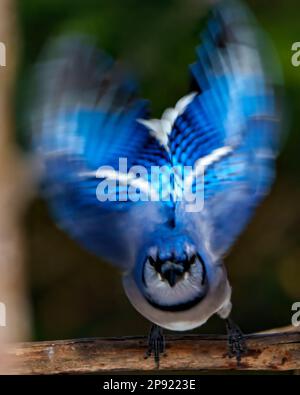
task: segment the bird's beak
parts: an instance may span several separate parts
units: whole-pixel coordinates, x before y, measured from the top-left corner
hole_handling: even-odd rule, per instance
[[[165,273],[164,277],[168,282],[171,287],[173,287],[179,280],[182,276],[183,275],[178,276],[178,275],[175,270],[169,270],[169,271]]]
[[[162,279],[168,281],[169,285],[173,288],[179,280],[182,279],[184,272],[182,265],[171,263],[173,262],[167,262],[162,266],[161,273]]]

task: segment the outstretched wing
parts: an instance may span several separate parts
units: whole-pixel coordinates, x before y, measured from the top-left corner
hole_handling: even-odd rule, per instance
[[[97,51],[87,38],[72,38],[62,39],[52,45],[42,63],[37,66],[36,75],[36,96],[35,111],[33,115],[34,145],[43,165],[44,190],[57,223],[74,238],[91,252],[105,257],[122,268],[128,268],[132,263],[135,253],[134,247],[138,245],[138,241],[146,230],[151,228],[153,222],[165,221],[162,213],[157,211],[157,205],[139,203],[133,204],[134,199],[124,201],[119,197],[127,192],[127,186],[122,184],[122,177],[127,179],[127,170],[118,174],[120,157],[125,161],[128,169],[135,163],[137,155],[141,155],[145,146],[152,147],[148,152],[149,162],[155,162],[158,154],[164,159],[163,151],[155,139],[150,136],[146,127],[136,121],[148,116],[148,107],[146,102],[138,98],[136,84],[120,67],[104,54]],[[141,180],[136,187],[148,188],[147,180]],[[98,189],[102,180],[108,191]]]
[[[174,109],[168,109],[161,120],[146,121],[148,114],[147,104],[137,97],[135,84],[113,61],[97,51],[85,41],[67,40],[55,45],[48,60],[38,67],[37,74],[38,91],[37,96],[39,101],[34,119],[34,128],[39,130],[35,138],[35,144],[44,164],[45,191],[57,221],[70,235],[91,251],[108,259],[125,269],[134,263],[136,250],[143,242],[142,238],[153,231],[156,225],[173,222],[175,214],[188,224],[196,219],[203,232],[198,236],[208,240],[214,251],[221,254],[227,250],[249,220],[254,208],[266,193],[273,179],[273,164],[278,145],[277,116],[272,74],[266,72],[257,37],[261,34],[251,16],[236,2],[227,0],[226,4],[216,7],[198,51],[198,60],[192,67],[193,93],[180,100]],[[165,186],[158,182],[153,192],[149,169],[153,166],[190,166],[204,170],[204,185],[195,177],[191,178],[193,191],[204,192],[204,208],[197,213],[184,212],[172,200],[161,202],[161,193],[165,194]],[[122,186],[122,176],[128,182],[127,170],[120,174],[113,171],[119,167],[119,158],[127,159],[127,167],[142,165],[148,173],[137,181],[132,179],[134,186],[158,197],[158,202],[134,202],[134,195],[128,200],[127,182]],[[101,201],[106,189],[97,194],[101,180],[110,182],[107,186],[109,201]],[[265,46],[265,56],[273,59],[272,68],[276,63]]]
[[[278,104],[275,100],[274,85],[276,78],[276,60],[263,34],[258,28],[253,18],[245,8],[235,1],[229,1],[216,7],[202,37],[202,45],[197,49],[198,60],[191,67],[193,82],[193,88],[197,93],[184,112],[176,118],[168,142],[173,159],[177,162],[194,167],[193,191],[204,192],[204,205],[199,213],[194,213],[203,230],[201,237],[205,240],[209,239],[209,244],[218,255],[227,251],[249,220],[254,209],[268,191],[274,177],[274,159],[278,151],[279,135],[278,121],[279,117]],[[195,168],[205,173],[203,180],[196,177]],[[266,69],[265,56],[269,59],[270,68]],[[186,214],[185,221],[189,220]]]

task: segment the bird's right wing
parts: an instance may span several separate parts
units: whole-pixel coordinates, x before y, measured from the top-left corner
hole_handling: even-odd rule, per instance
[[[148,116],[148,106],[146,101],[138,98],[136,84],[116,63],[95,48],[87,38],[72,37],[59,40],[51,46],[43,60],[37,67],[35,75],[35,98],[33,106],[33,140],[34,148],[40,159],[43,167],[44,192],[57,222],[68,234],[91,252],[104,257],[124,269],[128,268],[134,259],[135,249],[144,235],[151,231],[154,223],[164,221],[164,214],[157,204],[136,201],[132,195],[130,201],[126,198],[128,183],[132,183],[133,195],[141,189],[151,188],[146,179],[141,179],[137,182],[128,178],[127,170],[135,163],[138,156],[141,163],[146,166],[163,161],[166,155],[154,138],[150,136],[147,128],[136,120]],[[127,168],[119,171],[119,158],[126,161]],[[145,146],[149,147],[144,158],[140,156]]]

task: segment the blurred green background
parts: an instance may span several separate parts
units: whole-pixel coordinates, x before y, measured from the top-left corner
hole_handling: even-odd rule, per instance
[[[187,91],[188,83],[187,65],[195,60],[194,50],[209,7],[205,1],[192,0],[18,0],[21,47],[21,55],[17,88],[18,138],[21,145],[26,146],[27,130],[22,120],[24,115],[24,103],[30,95],[29,81],[33,66],[46,42],[54,36],[69,32],[89,33],[95,35],[100,46],[113,55],[126,61],[139,76],[142,95],[153,102],[153,116],[159,116],[164,108],[173,104]],[[287,114],[284,127],[289,133],[283,152],[278,162],[278,177],[271,194],[257,211],[255,217],[226,259],[229,275],[233,288],[233,316],[246,333],[290,324],[292,303],[300,299],[300,135],[297,119],[300,113],[300,69],[291,65],[291,47],[293,42],[300,41],[299,1],[291,0],[281,1],[254,0],[248,1],[260,23],[269,34],[277,50],[283,67],[287,97],[286,102]],[[33,321],[33,338],[37,340],[95,336],[121,336],[147,333],[150,324],[137,313],[127,300],[122,288],[119,273],[115,269],[84,251],[65,234],[57,229],[50,217],[46,204],[37,196],[26,213],[27,266]],[[196,332],[225,332],[224,323],[216,316]]]

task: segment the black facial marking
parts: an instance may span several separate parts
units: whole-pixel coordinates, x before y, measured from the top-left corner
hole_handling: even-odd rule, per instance
[[[184,259],[177,259],[174,253],[169,257],[162,260],[158,255],[155,259],[151,255],[147,259],[151,265],[161,276],[163,281],[167,281],[171,287],[175,286],[178,281],[181,280],[185,273],[190,270],[191,266],[195,264],[197,257],[201,264],[203,271],[203,275],[202,284],[204,284],[206,277],[206,273],[205,266],[202,259],[198,253],[188,257],[186,253]],[[144,275],[143,277],[144,286],[148,286],[145,284]]]
[[[153,267],[161,276],[163,281],[167,281],[171,287],[175,286],[178,281],[183,277],[184,273],[190,270],[191,266],[195,264],[197,260],[198,260],[202,267],[202,280],[201,285],[204,286],[197,296],[192,300],[171,305],[165,305],[154,302],[151,297],[147,297],[148,302],[154,307],[164,311],[183,311],[191,308],[200,302],[204,298],[207,293],[209,286],[206,280],[207,276],[205,265],[203,260],[199,254],[195,254],[189,257],[186,253],[183,259],[177,259],[174,253],[167,258],[162,259],[158,256],[154,258],[150,256],[147,259]],[[142,282],[147,289],[147,285],[145,281],[144,272],[143,271]]]
[[[156,303],[152,300],[147,298],[148,302],[154,307],[158,309],[163,311],[176,312],[188,310],[196,305],[205,297],[206,293],[207,292],[204,292],[190,301],[178,304],[170,305],[161,305],[157,303]]]

